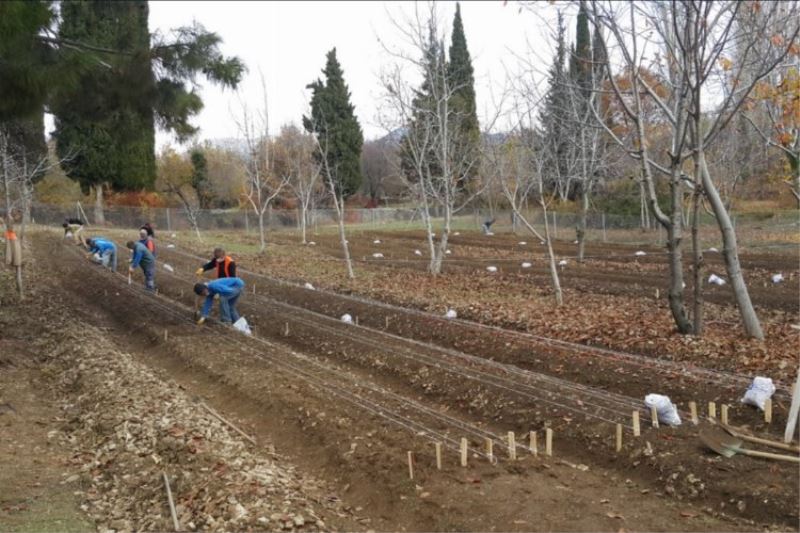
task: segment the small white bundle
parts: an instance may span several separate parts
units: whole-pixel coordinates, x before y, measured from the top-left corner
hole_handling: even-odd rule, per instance
[[[522,268],[529,268],[533,265],[529,262],[523,262],[521,265]]]
[[[640,250],[634,253],[635,256],[643,256],[647,255],[646,252]]]
[[[748,388],[741,402],[748,405],[752,405],[757,407],[763,411],[767,400],[773,395],[776,390],[776,388],[771,378],[756,376],[751,384]]]
[[[308,290],[315,290],[314,286],[311,283],[307,282],[305,283],[304,284],[304,288]]]
[[[644,403],[649,409],[655,406],[659,422],[672,426],[676,426],[681,425],[681,420],[675,405],[671,402],[669,397],[667,396],[656,394],[648,394],[645,398]]]
[[[576,240],[572,243],[575,244],[579,244],[579,242],[580,241]]]
[[[455,236],[459,236],[460,234],[460,232],[456,232],[452,234]]]
[[[718,253],[718,249],[714,247],[710,247],[708,250],[708,252],[713,253]]]
[[[542,245],[546,245],[546,242],[544,241],[540,241],[541,246]]]
[[[527,242],[525,241],[519,241],[518,244],[519,245],[523,246],[527,245]]]
[[[342,315],[340,319],[341,321],[348,324],[352,324],[353,322],[352,316],[349,314],[346,313]]]
[[[166,248],[174,249],[176,247],[175,244],[167,244]]]
[[[771,278],[773,283],[779,283],[784,281],[784,277],[782,273],[773,274]]]
[[[176,238],[176,234],[174,233],[172,233],[171,236],[171,238]]]
[[[450,255],[452,253],[451,250],[449,250],[449,249],[445,251],[445,254]]]
[[[726,281],[723,279],[719,277],[712,273],[709,277],[708,282],[719,286],[725,285]]]
[[[566,266],[568,263],[568,261],[564,259],[560,261],[559,261],[558,265],[561,266]]]
[[[309,240],[308,245],[312,246],[316,245],[316,242],[314,241],[310,241]]]
[[[373,253],[372,256],[374,258],[383,258],[384,256],[383,254],[378,252],[379,253]]]
[[[165,263],[163,264],[163,268],[169,272],[174,272],[174,268],[170,265]]]
[[[453,319],[457,318],[457,313],[456,311],[452,309],[448,309],[445,314],[445,317],[449,319]]]
[[[377,239],[373,241],[373,244],[381,244],[381,241],[378,239]]]
[[[252,331],[248,323],[244,317],[240,317],[237,321],[233,323],[233,327],[237,330],[244,334],[249,336],[252,335]]]
[[[493,236],[494,234],[493,232],[489,231],[488,231],[484,234],[487,236]]]
[[[415,250],[414,251],[414,255],[421,256],[422,254],[423,253],[419,250],[417,249]]]
[[[496,266],[489,266],[485,268],[488,272],[493,273],[497,272],[497,270],[498,270]]]

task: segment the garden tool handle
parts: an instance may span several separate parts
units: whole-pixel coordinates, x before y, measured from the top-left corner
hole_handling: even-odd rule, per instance
[[[785,461],[789,462],[800,463],[800,456],[796,456],[784,455],[772,453],[746,449],[738,449],[737,453],[755,457],[760,457],[765,458]]]

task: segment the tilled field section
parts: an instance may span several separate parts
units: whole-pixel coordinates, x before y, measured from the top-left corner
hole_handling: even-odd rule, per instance
[[[61,246],[42,256],[58,274],[67,298],[85,320],[105,326],[116,342],[148,364],[162,367],[183,386],[236,414],[248,432],[273,438],[277,451],[340,489],[344,516],[367,529],[572,530],[620,529],[725,530],[761,526],[796,527],[798,486],[795,467],[743,457],[723,459],[703,450],[697,438],[697,427],[687,422],[679,428],[650,428],[640,402],[645,392],[668,392],[680,400],[713,398],[732,403],[741,378],[674,366],[642,366],[642,360],[531,344],[531,339],[436,321],[424,315],[244,275],[250,283],[239,308],[257,328],[252,339],[216,324],[200,328],[191,323],[194,259],[164,250],[160,258],[174,266],[174,274],[159,269],[159,295],[146,294],[140,287],[86,262],[72,246]],[[732,420],[761,430],[753,413],[733,407]],[[631,414],[638,410],[643,425],[641,438],[632,436]],[[615,424],[623,426],[623,450],[614,450]],[[337,316],[346,311],[359,318],[358,326],[340,323]],[[553,456],[545,456],[545,434],[553,432]],[[468,467],[459,467],[462,439],[466,439]],[[435,442],[442,448],[442,470],[437,470]],[[529,432],[538,437],[537,455],[530,449]],[[785,415],[776,401],[776,422]],[[92,283],[74,283],[90,275]],[[509,447],[509,431],[517,438]]]
[[[587,243],[584,264],[576,263],[577,245],[567,241],[555,241],[554,248],[558,261],[564,259],[568,263],[561,268],[561,282],[566,287],[590,293],[653,296],[656,289],[665,295],[668,288],[667,255],[664,247],[595,243]],[[548,286],[550,276],[545,259],[545,249],[534,236],[503,234],[485,236],[473,233],[450,235],[448,247],[451,251],[444,264],[445,271],[485,272],[486,266],[497,266],[500,275],[513,275],[538,285]],[[742,251],[741,263],[748,279],[751,298],[756,305],[764,308],[797,312],[799,289],[797,248],[778,247]],[[427,269],[427,243],[423,232],[366,232],[349,236],[351,254],[356,260],[388,268]],[[719,304],[734,304],[729,287],[706,284],[703,289],[706,301]],[[723,258],[720,252],[706,250],[704,254],[705,280],[713,273],[726,278]],[[313,236],[317,247],[338,260],[342,257],[341,245],[335,235]],[[691,248],[685,250],[685,280],[687,298],[693,289],[691,271]],[[786,280],[781,284],[772,284],[771,275],[781,272]],[[293,238],[277,235],[278,242],[293,242]],[[522,262],[529,262],[531,267],[523,268]],[[383,254],[381,258],[372,257],[376,253]],[[414,255],[417,249],[423,255]],[[637,256],[637,251],[647,254]]]

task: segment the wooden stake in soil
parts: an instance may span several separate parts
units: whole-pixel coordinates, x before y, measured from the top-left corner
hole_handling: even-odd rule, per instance
[[[391,317],[387,316],[385,318],[385,329],[387,329],[389,328],[389,324],[390,318]]]
[[[359,319],[357,315],[355,318],[355,325],[358,326],[359,324]]]
[[[620,452],[622,448],[622,443],[623,429],[621,424],[617,422],[616,427],[616,439],[615,448],[616,452]]]
[[[538,456],[537,433],[534,431],[530,431],[529,435],[530,443],[530,450],[532,455],[534,456]]]
[[[460,463],[462,467],[466,467],[468,458],[468,444],[467,439],[462,437],[460,443]]]
[[[442,469],[442,443],[440,442],[436,442],[434,443],[435,449],[436,465],[438,471]]]
[[[769,424],[772,420],[772,402],[771,398],[770,398],[766,400],[764,408],[764,421]]]
[[[698,425],[699,421],[697,409],[697,404],[695,401],[691,401],[690,400],[689,405],[691,416],[691,420],[694,425]]]
[[[165,472],[162,471],[162,475],[166,490],[168,502],[169,507],[174,529],[175,532],[180,531],[180,525],[178,521],[176,509],[174,503],[168,478]]]
[[[413,462],[413,452],[408,450],[407,455],[408,465],[409,477],[412,481],[414,479]]]
[[[638,409],[632,412],[633,435],[638,438],[641,434],[640,423],[639,413]]]
[[[203,402],[201,402],[201,406],[205,408],[208,412],[228,426],[234,430],[254,445],[256,445],[255,439],[250,436],[229,421],[223,417],[217,412],[212,408]]]
[[[254,284],[253,287],[252,292],[254,296],[256,293],[256,284]]]
[[[708,417],[714,419],[716,419],[716,406],[715,402],[712,401],[708,403]]]
[[[650,410],[652,426],[654,428],[659,428],[658,414],[655,406],[651,406]]]
[[[168,340],[168,331],[166,328],[164,331],[164,341],[167,342]]]
[[[289,335],[289,323],[287,322],[285,323],[284,332],[284,337],[288,337]]]
[[[726,404],[722,404],[721,407],[721,423],[727,425],[728,423],[728,409],[730,407]]]
[[[486,453],[490,462],[493,462],[493,456],[494,458],[493,449],[493,441],[490,437],[486,437],[485,440],[485,447]]]
[[[546,438],[545,449],[545,454],[548,456],[552,456],[552,446],[553,434],[553,430],[547,427],[545,431]]]
[[[509,431],[507,435],[508,441],[508,447],[509,459],[513,461],[517,459],[516,452],[515,435],[513,431]]]

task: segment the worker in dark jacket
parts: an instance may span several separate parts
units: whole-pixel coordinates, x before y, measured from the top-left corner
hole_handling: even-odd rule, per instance
[[[212,281],[205,284],[199,283],[194,286],[194,291],[197,295],[206,297],[201,313],[198,324],[203,324],[210,313],[214,298],[218,294],[220,306],[220,315],[222,323],[231,324],[239,320],[240,316],[236,308],[239,297],[245,285],[242,279],[235,277],[228,277]]]
[[[139,242],[143,244],[155,257],[156,254],[156,250],[154,242],[153,237],[148,234],[147,230],[144,227],[139,230],[139,238],[140,236]]]
[[[204,272],[214,269],[216,269],[217,279],[221,278],[236,277],[236,263],[230,256],[226,255],[224,249],[220,248],[215,248],[213,252],[214,256],[211,261],[205,264],[195,272],[198,276],[202,276]]]
[[[117,249],[115,244],[110,240],[100,237],[95,237],[87,240],[86,244],[88,248],[88,256],[92,258],[95,262],[99,263],[115,272],[117,268]]]
[[[145,245],[140,242],[128,241],[126,246],[133,251],[133,255],[129,269],[129,273],[133,273],[137,267],[141,267],[144,274],[146,291],[155,291],[154,277],[155,273],[155,257]]]

